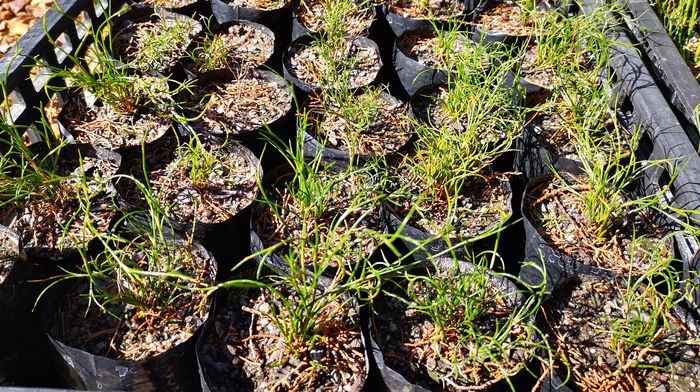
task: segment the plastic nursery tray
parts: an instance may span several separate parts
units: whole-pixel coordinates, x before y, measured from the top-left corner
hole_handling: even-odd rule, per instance
[[[632,124],[643,129],[639,151],[643,158],[654,160],[667,160],[666,167],[656,166],[647,169],[640,185],[641,191],[648,194],[668,186],[668,191],[664,196],[666,203],[677,208],[697,211],[691,216],[696,224],[700,224],[700,158],[674,111],[666,100],[662,90],[626,32],[619,30],[613,38],[621,44],[613,46],[609,64],[617,79],[622,111],[629,110]],[[700,259],[694,256],[699,253],[699,245],[692,237],[676,235],[676,244],[686,272],[700,271]],[[584,0],[583,12],[590,12],[603,0]],[[694,306],[700,306],[700,290],[693,293]],[[632,3],[639,0],[628,0]]]
[[[683,71],[667,52],[675,51],[678,60],[683,61],[645,0],[628,0],[630,11],[646,29],[637,39],[649,46],[649,56],[666,87],[660,87],[644,60],[633,46],[616,46],[611,54],[610,66],[617,77],[619,84],[621,115],[628,115],[633,123],[644,128],[641,146],[644,157],[651,159],[666,159],[677,168],[683,168],[669,185],[674,167],[661,168],[655,167],[647,170],[641,185],[643,191],[650,192],[668,185],[667,201],[676,207],[700,211],[700,159],[681,121],[700,126],[693,117],[685,117],[680,121],[664,96],[662,88],[674,91],[672,101],[683,115],[687,116],[689,108],[700,103],[700,87],[692,94],[686,90],[697,86],[696,80],[680,79]],[[1,100],[11,99],[12,107],[7,115],[15,124],[30,125],[39,118],[39,108],[51,98],[44,89],[48,76],[36,63],[37,58],[50,67],[66,67],[68,54],[77,50],[83,40],[88,39],[88,26],[103,23],[107,0],[58,0],[56,6],[34,25],[0,61],[0,75],[6,85]],[[678,250],[687,271],[699,271],[700,265],[696,256],[700,247],[694,239],[677,235]],[[633,40],[625,32],[620,31],[615,38],[622,44],[631,44]],[[0,387],[0,391],[43,391],[47,389],[6,387]],[[583,13],[592,10],[600,0],[584,0]],[[694,293],[695,306],[700,305],[700,293]],[[64,43],[57,50],[52,43],[60,39]],[[113,9],[124,1],[112,0],[110,5]],[[700,223],[700,212],[693,217]],[[631,28],[636,35],[639,29]]]
[[[631,18],[627,18],[627,23],[630,29],[641,44],[650,61],[650,65],[662,86],[668,90],[668,97],[670,102],[681,114],[682,120],[695,127],[689,135],[695,146],[700,145],[700,82],[697,81],[679,52],[676,46],[647,0],[627,0],[627,7]]]
[[[68,56],[76,53],[82,41],[86,41],[91,37],[87,32],[93,25],[97,26],[105,21],[105,10],[108,6],[108,0],[57,0],[52,8],[32,26],[29,30],[0,60],[0,104],[10,100],[9,111],[0,113],[9,122],[19,125],[29,126],[40,119],[41,106],[48,102],[52,95],[44,89],[49,77],[45,67],[65,67],[69,61]],[[27,344],[22,348],[31,354],[31,364],[20,358],[15,365],[19,367],[31,367],[37,370],[29,376],[35,383],[43,384],[45,377],[52,377],[46,361],[50,353],[43,351],[41,343],[21,338],[22,342]],[[32,392],[59,391],[55,389],[8,386],[0,386],[0,392]],[[5,317],[24,317],[18,314],[2,314],[0,318],[0,323],[4,322]],[[30,327],[18,332],[33,337]],[[120,0],[111,0],[112,8],[124,3]],[[0,343],[0,354],[3,354],[3,345],[9,343],[3,339]],[[6,333],[5,329],[0,324],[0,333]],[[54,79],[53,84],[62,83],[62,81]],[[60,45],[55,47],[54,42]],[[43,66],[37,65],[39,61]]]
[[[3,113],[13,124],[30,125],[39,118],[38,109],[51,98],[44,88],[49,78],[45,67],[65,67],[69,60],[67,55],[74,54],[80,48],[85,49],[87,45],[81,47],[80,43],[90,39],[89,29],[104,22],[106,9],[110,6],[114,8],[123,4],[123,0],[56,0],[54,6],[30,28],[28,32],[0,59],[0,74],[4,87],[0,94],[0,104],[9,98],[11,103],[9,113]],[[54,79],[53,84],[63,83],[62,81]]]

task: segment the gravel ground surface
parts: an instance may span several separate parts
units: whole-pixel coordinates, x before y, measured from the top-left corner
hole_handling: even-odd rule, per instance
[[[38,19],[53,5],[53,0],[16,0],[10,1],[2,0],[0,3],[0,58],[14,45],[21,36],[25,34],[34,23]]]

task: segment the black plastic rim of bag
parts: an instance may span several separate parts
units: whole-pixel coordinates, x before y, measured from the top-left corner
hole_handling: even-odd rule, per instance
[[[267,70],[255,69],[244,75],[237,75],[229,70],[224,70],[212,71],[201,74],[197,80],[197,86],[203,87],[210,83],[216,84],[221,83],[235,82],[239,80],[250,79],[257,79],[275,84],[281,89],[287,92],[291,98],[289,105],[283,113],[269,123],[256,128],[246,129],[239,132],[227,132],[228,137],[234,140],[245,141],[252,139],[258,139],[261,134],[270,132],[282,138],[286,135],[292,133],[295,126],[295,109],[293,92],[290,86],[285,80],[275,73]],[[204,125],[200,118],[190,123],[195,131],[218,135],[222,135],[217,132],[213,132]],[[196,103],[205,97],[195,95],[191,92],[187,92],[183,94],[183,99],[191,101],[191,103]],[[193,111],[189,114],[196,118],[200,113]]]
[[[562,171],[581,175],[583,166],[580,160],[571,158],[566,156],[558,156],[548,148],[540,135],[540,128],[536,125],[528,124],[523,129],[523,137],[516,140],[515,165],[517,171],[521,172],[526,182],[535,177],[551,173],[551,167],[558,171]]]
[[[545,281],[548,291],[552,291],[567,283],[580,274],[600,276],[606,279],[614,279],[619,274],[602,268],[585,264],[552,247],[539,233],[529,212],[529,207],[526,203],[526,197],[530,194],[533,187],[552,180],[554,176],[550,173],[540,175],[529,180],[523,193],[521,204],[521,213],[523,218],[525,233],[525,260],[533,264],[525,264],[520,271],[520,277],[525,283],[536,285]],[[674,252],[673,238],[669,238],[666,242],[671,252]],[[564,171],[561,175],[566,176],[576,175]],[[542,275],[544,270],[546,277]]]
[[[213,36],[221,34],[225,34],[230,27],[238,25],[245,26],[260,31],[265,35],[272,38],[273,44],[273,53],[261,64],[255,68],[263,69],[270,68],[277,72],[281,71],[276,68],[275,50],[277,43],[277,39],[273,31],[265,25],[247,20],[232,20],[227,22],[218,24],[213,24],[209,31],[205,32],[204,36]],[[210,72],[214,73],[228,71],[228,68],[217,69],[209,71],[199,72],[193,69],[193,65],[191,59],[185,59],[182,66],[189,79],[198,79],[204,77]],[[197,38],[190,44],[188,53],[191,53],[201,42]]]
[[[423,87],[431,85],[435,85],[447,83],[448,79],[448,74],[446,70],[432,68],[421,63],[411,58],[405,54],[402,43],[404,38],[410,34],[426,36],[435,34],[434,29],[430,28],[425,28],[406,30],[394,40],[393,61],[394,70],[398,75],[400,82],[408,96],[414,96],[417,91]]]
[[[382,10],[387,22],[395,36],[399,36],[408,30],[423,29],[433,29],[433,22],[437,28],[441,30],[449,29],[450,22],[443,20],[436,20],[432,21],[428,19],[417,19],[404,17],[392,11],[391,7],[384,3]],[[472,9],[471,0],[461,0],[454,3],[463,3],[465,7],[465,11],[461,15],[457,15],[457,20],[462,22],[470,20]]]
[[[323,89],[331,88],[332,87],[322,86],[305,82],[297,78],[291,63],[291,53],[301,47],[307,46],[314,42],[318,35],[302,35],[302,36],[291,42],[285,51],[282,58],[282,62],[284,74],[284,78],[292,83],[300,93],[296,95],[303,101],[310,93],[318,93]],[[376,55],[378,63],[378,69],[372,80],[365,85],[354,87],[353,90],[360,91],[367,86],[376,84],[378,80],[383,65],[378,47],[376,43],[367,37],[359,37],[353,41],[359,46],[367,47],[371,48]]]
[[[432,388],[429,389],[423,386],[411,383],[405,377],[401,369],[393,369],[386,364],[382,350],[371,332],[369,337],[372,350],[371,354],[386,387],[386,390],[393,392],[405,391],[418,392],[426,392],[440,387],[436,380]],[[491,276],[490,281],[495,281],[498,289],[509,293],[518,294],[512,299],[518,303],[523,301],[523,296],[517,293],[517,288],[514,283],[502,276]],[[529,375],[527,369],[535,362],[535,358],[531,356],[527,362],[523,364],[517,374],[509,378],[511,383],[515,386],[521,386],[525,380]],[[505,377],[498,380],[492,380],[490,384],[478,389],[468,388],[471,390],[496,391],[511,391],[508,382]],[[437,267],[443,270],[450,269],[454,267],[455,260],[450,257],[441,256],[435,259],[435,263]],[[459,260],[458,263],[460,272],[466,272],[475,271],[472,264]],[[369,317],[369,331],[375,331],[373,317]],[[374,305],[371,308],[376,309]]]
[[[227,302],[227,298],[240,292],[243,289],[231,288],[226,288],[215,294],[211,315],[206,321],[202,328],[202,334],[198,337],[197,348],[197,359],[199,374],[199,379],[201,386],[203,392],[211,392],[215,383],[207,373],[207,368],[201,358],[201,348],[204,340],[207,335],[215,332],[214,324],[218,314],[223,311]],[[365,386],[370,386],[367,382],[372,376],[373,370],[371,364],[372,359],[367,346],[368,338],[365,331],[366,327],[364,318],[360,316],[361,312],[361,307],[359,302],[356,297],[351,297],[348,302],[356,311],[358,318],[358,323],[357,328],[360,333],[360,339],[363,344],[362,350],[365,358],[365,377],[349,390],[353,392],[359,392],[366,389]],[[327,287],[332,283],[330,279],[324,276],[319,276],[318,281],[318,287]],[[221,350],[228,352],[225,346],[220,346]],[[255,277],[241,276],[244,278],[253,278]]]
[[[387,226],[392,233],[396,233],[400,231],[402,237],[406,237],[407,239],[399,238],[409,252],[414,251],[413,258],[418,260],[426,259],[430,256],[434,256],[446,252],[457,244],[460,244],[469,239],[469,237],[462,238],[449,235],[449,243],[443,239],[413,226],[408,221],[402,229],[401,227],[407,217],[402,217],[393,213],[389,207],[385,207],[383,210]],[[505,228],[513,217],[512,195],[513,196],[510,180],[506,178],[500,178],[500,183],[506,197],[508,212],[507,216],[486,228],[479,234],[474,237],[480,237],[492,231],[494,232],[487,236],[465,244],[469,249],[477,251],[490,250],[494,250],[500,228]],[[423,245],[421,249],[416,249],[419,247],[413,241],[419,242]]]
[[[537,95],[545,95],[547,96],[551,95],[552,90],[549,88],[530,81],[527,78],[520,76],[519,81],[521,87],[524,93],[526,101],[530,97]]]
[[[282,68],[281,59],[285,49],[291,41],[292,27],[292,9],[294,2],[293,0],[287,0],[281,8],[270,10],[262,10],[244,7],[234,7],[224,0],[211,0],[211,10],[216,20],[220,23],[225,23],[234,20],[246,20],[264,25],[270,29],[275,35],[275,47],[271,62],[276,71],[281,72]]]
[[[136,0],[129,0],[129,3],[136,5],[142,4],[152,6],[156,11],[160,9],[194,18],[201,16],[208,17],[211,11],[211,7],[209,5],[209,1],[205,0],[190,0],[185,4],[181,6],[173,7],[162,6],[156,5],[157,1],[150,1],[144,2]]]
[[[247,7],[236,7],[223,0],[211,0],[211,6],[212,12],[217,21],[221,24],[235,20],[246,20],[264,25],[271,29],[276,35],[288,30],[291,31],[292,7],[294,3],[292,0],[286,0],[282,6],[276,9],[266,10]]]
[[[167,223],[176,233],[192,235],[194,239],[218,248],[225,247],[226,235],[233,235],[240,230],[241,217],[248,217],[253,201],[226,219],[216,223],[205,223],[196,218],[192,221],[182,222],[167,216]],[[117,193],[116,197],[118,206],[127,211],[145,211],[138,202],[128,198],[125,194],[132,185],[130,179],[120,178],[116,185]],[[249,166],[256,168],[257,175],[262,176],[262,169],[259,164],[259,160],[251,150],[238,142],[229,142],[229,146],[238,154],[244,157]],[[143,158],[139,153],[128,157],[128,162],[121,166],[118,173],[123,174],[137,173],[143,174],[142,169]],[[178,139],[172,138],[162,144],[162,151],[170,152],[172,158],[174,158],[176,149],[187,143],[187,138]],[[210,243],[216,237],[225,243],[215,242]],[[147,162],[145,170],[149,170]]]
[[[59,377],[66,387],[91,390],[145,390],[190,391],[199,389],[195,346],[204,324],[211,315],[211,304],[206,318],[190,337],[185,341],[168,350],[157,355],[140,361],[118,360],[94,354],[66,345],[50,335],[49,331],[53,312],[60,302],[60,297],[69,290],[75,287],[79,282],[64,281],[47,292],[39,305],[42,326],[52,346],[54,361]],[[212,278],[217,274],[216,260],[203,246],[191,241],[192,251],[198,253],[208,265]],[[174,235],[169,240],[181,245],[189,242]]]
[[[348,151],[325,146],[315,135],[317,127],[310,115],[307,130],[302,130],[297,121],[297,126],[298,132],[304,132],[304,154],[306,158],[313,158],[319,155],[324,159],[328,159],[344,161],[350,161],[352,157]],[[385,99],[394,103],[403,102],[385,91],[379,94]],[[412,143],[413,136],[403,145],[395,151],[387,153],[385,156],[391,156],[395,153],[402,150]],[[358,154],[355,158],[363,163],[372,157],[368,155]],[[407,123],[407,133],[411,133],[412,124],[409,120]],[[412,112],[409,104],[407,115],[412,118]],[[304,103],[304,107],[308,107],[309,99]]]
[[[189,20],[194,23],[194,30],[190,31],[190,37],[178,47],[184,49],[188,48],[196,37],[202,34],[203,28],[202,23],[188,16],[159,7],[155,8],[148,5],[138,4],[134,4],[129,7],[128,11],[115,17],[110,23],[113,32],[118,32],[129,27],[135,22],[147,20],[153,17],[160,19]],[[183,52],[180,57],[172,59],[170,64],[163,69],[137,70],[142,73],[154,73],[164,75],[170,75],[173,80],[184,80],[186,75],[181,65],[181,59],[187,54]],[[133,68],[132,64],[128,62],[124,63],[123,54],[119,53],[115,48],[113,53],[117,61],[124,64],[128,67]]]

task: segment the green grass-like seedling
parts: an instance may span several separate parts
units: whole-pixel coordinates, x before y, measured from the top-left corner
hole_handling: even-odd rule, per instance
[[[92,254],[75,238],[82,261],[78,271],[62,268],[64,273],[55,277],[53,282],[43,291],[42,295],[57,283],[73,279],[87,279],[89,283],[88,295],[92,303],[104,312],[121,319],[123,315],[114,313],[115,305],[132,305],[147,323],[167,321],[175,316],[178,310],[171,307],[184,292],[202,292],[200,303],[195,308],[202,310],[208,293],[214,290],[211,266],[199,263],[188,247],[193,245],[187,234],[178,242],[161,206],[146,184],[129,177],[144,195],[148,205],[148,211],[126,212],[114,225],[118,230],[102,231],[90,217],[90,198],[81,198],[81,212],[85,215],[83,231],[89,233],[104,247],[99,254]]]
[[[320,31],[328,37],[344,37],[348,41],[366,34],[370,26],[374,20],[373,7],[376,5],[374,0],[362,0],[358,1],[350,0],[325,0],[323,3],[323,9],[319,23]],[[300,2],[300,7],[307,7],[307,12],[312,12],[304,2]]]
[[[329,174],[335,172],[332,161],[324,161],[321,157],[321,151],[318,151],[316,156],[311,159],[304,158],[304,139],[302,131],[308,129],[309,125],[308,114],[302,113],[298,118],[300,132],[296,136],[294,145],[285,145],[283,141],[273,134],[268,133],[264,136],[282,155],[293,171],[294,177],[287,187],[294,200],[294,204],[299,206],[299,214],[302,219],[317,219],[337,207],[337,203],[332,202],[333,192],[340,183],[347,180],[354,181],[360,181],[371,179],[370,167],[359,167],[351,163],[345,170],[341,170],[335,174]],[[349,204],[358,209],[377,202],[378,196],[373,193],[377,190],[373,184],[368,183],[363,187],[357,182],[356,193],[344,197],[350,197]],[[265,196],[266,205],[276,209],[275,203]]]
[[[112,16],[92,31],[88,32],[92,37],[94,42],[86,53],[85,45],[92,40],[86,39],[71,53],[67,53],[67,60],[71,67],[51,67],[51,79],[57,79],[66,83],[60,82],[56,84],[48,83],[46,89],[53,92],[61,92],[68,89],[79,89],[112,108],[116,113],[130,113],[140,108],[153,107],[168,112],[174,107],[171,97],[188,88],[191,82],[182,83],[175,91],[170,91],[167,79],[144,75],[139,75],[129,68],[114,62],[111,31],[109,24],[113,18]]]
[[[612,351],[616,354],[619,367],[612,376],[623,377],[625,373],[655,370],[673,374],[675,370],[674,363],[678,358],[672,353],[680,347],[699,346],[700,342],[696,336],[689,335],[683,320],[677,318],[674,313],[681,304],[688,299],[683,293],[693,292],[687,285],[693,281],[694,272],[689,280],[682,277],[682,272],[676,271],[673,265],[677,260],[666,256],[661,258],[656,255],[651,255],[656,260],[651,268],[638,278],[622,277],[618,282],[621,292],[622,317],[605,317],[610,326],[609,330],[604,332],[609,334]],[[647,355],[663,357],[663,363],[650,361]],[[639,247],[631,252],[645,252],[644,247]]]
[[[481,58],[475,57],[473,62],[458,62],[456,75],[447,86],[444,95],[434,99],[436,103],[445,116],[442,125],[428,124],[416,121],[414,126],[417,137],[414,158],[408,157],[410,164],[406,166],[426,185],[426,189],[435,196],[442,194],[457,195],[467,179],[480,176],[483,170],[494,162],[496,158],[511,148],[522,127],[522,121],[513,105],[513,91],[503,86],[506,75],[506,71],[491,69],[484,75],[478,76],[469,65],[481,64]]]
[[[0,156],[0,207],[13,206],[19,208],[25,207],[33,201],[42,200],[54,202],[60,202],[67,195],[70,199],[78,190],[76,184],[86,181],[86,177],[72,177],[59,175],[56,171],[62,151],[66,145],[66,141],[56,141],[46,116],[42,116],[35,126],[25,126],[10,124],[0,120],[0,142],[2,146]],[[39,137],[41,141],[30,147],[26,141],[28,131]],[[80,172],[82,173],[82,159]]]
[[[314,63],[323,64],[323,68],[313,69],[311,73],[316,76],[319,85],[332,89],[343,88],[350,85],[350,78],[359,60],[353,57],[353,42],[364,34],[372,20],[366,17],[365,13],[372,15],[372,2],[368,0],[358,3],[351,0],[334,0],[324,2],[323,23],[324,29],[309,45],[315,48],[321,60]],[[316,68],[313,63],[311,67]]]
[[[195,188],[202,189],[208,189],[210,176],[215,173],[218,166],[222,168],[221,155],[216,149],[210,150],[204,147],[198,135],[193,133],[190,139],[185,145],[180,147],[181,151],[181,160],[178,162],[189,169],[188,176]],[[222,147],[226,145],[227,141],[225,141]]]
[[[379,87],[369,86],[360,93],[356,93],[346,85],[341,85],[338,89],[324,90],[318,95],[310,98],[308,115],[314,123],[315,133],[318,138],[326,134],[326,140],[320,140],[325,143],[330,139],[330,134],[334,134],[335,139],[334,144],[345,144],[351,159],[363,155],[379,154],[398,141],[383,139],[395,137],[399,138],[407,137],[400,132],[408,132],[409,122],[406,110],[397,109],[401,114],[396,115],[396,109],[387,117],[385,110],[386,105],[394,105],[387,99],[394,99],[388,94],[388,90],[385,86]],[[387,127],[392,131],[399,131],[398,136],[387,131]],[[371,130],[378,131],[377,135],[371,135]]]
[[[271,267],[272,273],[247,282],[234,281],[223,283],[221,287],[238,286],[255,287],[263,291],[268,300],[269,312],[261,316],[268,318],[279,332],[281,340],[271,349],[283,351],[274,365],[282,366],[292,363],[296,366],[288,378],[293,385],[310,384],[320,373],[346,364],[330,363],[327,359],[315,359],[310,354],[315,347],[324,347],[324,358],[331,358],[351,355],[347,349],[344,354],[331,351],[339,349],[331,331],[349,328],[359,338],[359,325],[357,319],[355,296],[372,292],[376,286],[371,284],[377,277],[367,269],[368,255],[357,244],[357,236],[380,238],[381,234],[363,226],[362,217],[376,200],[366,189],[356,194],[338,194],[335,189],[340,182],[362,174],[364,169],[352,166],[345,171],[326,173],[330,168],[319,157],[308,159],[303,155],[303,136],[297,137],[295,145],[288,145],[268,133],[271,144],[280,151],[291,167],[293,175],[286,187],[288,197],[283,201],[274,199],[261,184],[262,203],[281,221],[284,208],[292,208],[294,212],[290,217],[297,220],[298,226],[294,232],[280,242],[269,246],[249,257],[261,259],[259,273],[264,265]],[[306,115],[299,119],[303,128],[306,123]]]
[[[696,64],[700,64],[700,46],[696,53],[692,53],[688,48],[689,43],[695,34],[700,31],[700,0],[657,0],[656,7],[660,12],[665,26],[669,34],[675,42],[685,57]]]
[[[231,69],[234,64],[229,64],[229,49],[223,39],[222,35],[213,33],[211,27],[211,18],[205,18],[204,23],[206,34],[202,40],[192,51],[188,52],[189,59],[194,63],[196,67],[203,71],[209,71],[221,69]]]
[[[584,212],[588,222],[599,238],[606,238],[615,224],[622,221],[630,214],[647,210],[651,207],[658,204],[662,193],[665,189],[641,198],[629,198],[626,191],[638,179],[645,169],[652,165],[663,165],[662,161],[648,161],[640,162],[632,151],[636,150],[639,131],[631,135],[625,133],[615,121],[613,127],[607,130],[609,137],[605,138],[606,145],[592,137],[590,132],[580,132],[577,136],[577,148],[587,181],[587,191],[581,192],[568,188],[583,201],[585,207]]]
[[[502,51],[495,49],[487,52],[481,50],[469,51],[459,54],[454,64],[454,72],[448,73],[447,94],[438,100],[439,107],[444,110],[449,119],[460,127],[460,131],[469,132],[478,129],[482,139],[496,140],[500,138],[509,139],[509,135],[514,132],[513,128],[519,128],[523,126],[516,110],[517,98],[517,86],[509,70],[513,69],[517,60],[513,58],[502,60],[500,56],[509,56],[509,50]],[[492,66],[485,70],[483,65],[485,60]]]
[[[543,347],[535,341],[540,332],[535,325],[534,318],[544,295],[543,287],[527,287],[527,294],[501,283],[494,283],[499,279],[515,279],[510,276],[494,272],[488,269],[490,254],[470,255],[470,267],[466,269],[455,260],[453,265],[449,266],[443,263],[440,268],[428,261],[426,274],[416,274],[405,272],[395,286],[399,292],[385,291],[386,294],[404,303],[411,309],[425,316],[433,325],[421,343],[416,343],[421,347],[420,366],[427,366],[427,373],[445,387],[464,387],[481,385],[512,376],[523,368],[528,358],[538,357],[536,351]]]
[[[133,58],[129,63],[132,67],[146,71],[151,70],[164,71],[182,55],[185,49],[183,46],[189,42],[189,37],[196,32],[195,26],[197,22],[187,17],[175,17],[171,19],[164,17],[159,17],[157,21],[145,33],[141,38],[142,42]]]

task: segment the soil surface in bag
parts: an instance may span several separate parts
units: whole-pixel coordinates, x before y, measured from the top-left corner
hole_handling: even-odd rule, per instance
[[[265,11],[277,10],[285,6],[290,1],[286,0],[231,0],[226,2],[232,7],[241,7],[248,8]]]
[[[310,116],[311,127],[307,132],[327,148],[335,149],[353,156],[361,155],[370,156],[382,156],[396,152],[407,144],[412,135],[410,131],[410,120],[408,116],[408,106],[387,93],[368,90],[362,94],[353,96],[353,107],[345,112],[346,105],[339,101],[335,101],[332,93],[319,97],[312,97],[308,105]],[[364,124],[360,130],[356,124]]]
[[[597,391],[618,390],[687,391],[696,390],[700,376],[700,365],[697,360],[699,353],[697,345],[681,343],[695,338],[689,329],[673,316],[666,313],[668,325],[643,310],[638,310],[638,306],[652,299],[643,293],[637,293],[630,297],[634,302],[626,304],[623,295],[628,289],[619,281],[588,275],[581,275],[562,288],[544,305],[545,325],[549,343],[556,353],[555,371],[561,380],[567,379],[566,363],[571,369],[571,376],[563,390],[584,390]],[[650,340],[642,346],[636,346],[619,339],[617,346],[613,345],[613,330],[618,331],[622,328],[631,328],[636,323],[643,323],[651,328],[655,325],[658,329],[647,336]]]
[[[56,305],[56,310],[48,320],[50,335],[64,344],[86,351],[92,354],[120,360],[141,361],[157,356],[187,341],[206,320],[210,304],[205,291],[195,290],[205,282],[211,282],[214,278],[216,267],[213,260],[203,248],[178,242],[177,246],[155,256],[145,256],[136,247],[128,257],[138,262],[139,258],[154,257],[162,259],[156,263],[164,262],[165,258],[178,258],[182,273],[199,278],[199,283],[191,282],[183,283],[190,288],[186,290],[171,285],[163,286],[158,290],[170,292],[173,299],[171,303],[159,303],[168,296],[160,292],[160,298],[134,298],[141,301],[154,301],[149,308],[140,308],[120,302],[109,302],[105,304],[105,310],[121,317],[121,320],[107,314],[86,296],[90,290],[90,286],[84,282],[73,282]],[[118,294],[117,283],[123,284],[127,282],[101,280],[95,283],[104,285],[104,289],[114,295]]]
[[[298,201],[290,191],[290,187],[299,187],[294,182],[294,174],[287,170],[272,170],[268,176],[272,181],[266,185],[264,191],[277,210],[277,214],[263,202],[253,204],[252,229],[259,237],[264,248],[280,245],[274,252],[278,255],[287,255],[292,250],[303,248],[309,252],[313,243],[325,249],[330,259],[330,267],[347,269],[347,262],[354,263],[360,258],[368,258],[378,247],[378,240],[371,231],[383,232],[384,225],[378,205],[371,204],[358,206],[352,202],[361,194],[369,192],[375,184],[371,183],[372,179],[365,175],[349,175],[345,172],[346,166],[339,162],[324,161],[315,175],[315,181],[325,184],[335,184],[320,204],[325,206],[323,212],[313,217],[308,211],[304,214]],[[328,241],[342,241],[335,246]],[[343,252],[338,252],[337,246],[342,246]],[[342,216],[342,221],[337,220]]]
[[[396,170],[397,178],[401,180],[398,186],[408,186],[410,190],[392,194],[392,206],[388,209],[400,219],[405,218],[414,207],[419,206],[420,210],[413,214],[408,224],[424,232],[434,234],[443,233],[448,226],[451,230],[448,234],[453,238],[465,238],[478,236],[493,228],[506,219],[511,215],[511,193],[509,187],[505,186],[507,179],[497,176],[486,178],[476,177],[472,178],[464,185],[452,206],[437,194],[435,199],[426,194],[425,186],[420,177],[410,170],[413,161],[408,160],[403,162],[398,158],[390,165]]]
[[[382,353],[384,363],[379,366],[387,366],[384,377],[391,390],[397,391],[418,386],[432,390],[463,390],[467,389],[490,390],[500,390],[503,377],[518,373],[529,359],[526,352],[529,343],[519,346],[515,340],[518,333],[524,333],[524,328],[517,324],[506,324],[514,308],[522,304],[522,297],[517,294],[515,286],[504,278],[490,276],[480,268],[478,274],[486,273],[485,280],[471,282],[477,286],[470,287],[468,295],[481,295],[482,284],[488,284],[485,296],[478,301],[485,305],[484,314],[474,321],[475,335],[491,336],[497,325],[501,328],[512,328],[513,339],[503,344],[513,344],[510,350],[491,354],[492,363],[469,362],[478,355],[477,350],[483,349],[477,341],[471,341],[467,335],[462,335],[457,328],[448,326],[443,329],[433,322],[430,316],[420,310],[420,306],[428,306],[436,302],[436,289],[427,280],[417,279],[412,282],[400,282],[401,289],[390,289],[396,294],[410,300],[417,296],[418,300],[415,308],[387,294],[379,298],[374,306],[373,330],[372,335]],[[461,279],[454,274],[475,274],[473,266],[461,262],[459,272],[452,266],[453,260],[442,258],[440,264],[441,272],[432,272],[429,276],[441,279]],[[462,359],[462,363],[458,364],[461,375],[457,376],[453,361]],[[456,312],[453,318],[466,317],[467,308],[462,313]],[[412,298],[407,298],[402,290],[413,290]],[[475,299],[465,300],[465,307]],[[397,371],[401,377],[389,374]],[[468,293],[460,292],[454,295],[464,295]],[[437,380],[443,377],[442,384]],[[454,288],[455,294],[460,289]],[[535,348],[533,343],[529,349]]]
[[[379,51],[375,43],[367,38],[362,37],[349,42],[345,42],[330,55],[323,54],[325,50],[334,50],[330,48],[323,48],[310,36],[303,36],[291,43],[285,54],[284,64],[287,74],[302,90],[309,92],[323,88],[336,88],[341,85],[354,89],[369,85],[375,81],[382,65]]]
[[[493,7],[488,8],[476,16],[475,21],[482,29],[494,33],[502,33],[511,36],[526,36],[534,34],[535,30],[535,25],[524,16],[520,7],[514,3],[500,2],[493,2],[496,3]]]
[[[254,289],[246,291],[232,290],[219,303],[216,319],[201,339],[199,355],[208,388],[214,392],[240,390],[265,391],[304,390],[359,391],[367,375],[365,354],[359,324],[359,316],[356,310],[348,304],[343,308],[339,302],[333,302],[319,314],[317,320],[325,325],[322,331],[323,338],[310,349],[302,349],[299,355],[292,355],[272,315],[282,316],[287,310],[271,291]],[[286,286],[276,286],[293,301],[299,301],[292,289]]]
[[[274,33],[264,26],[249,21],[233,21],[217,27],[211,32],[200,38],[195,39],[195,48],[190,51],[190,56],[183,61],[185,68],[196,74],[207,72],[223,70],[231,70],[238,73],[244,74],[249,70],[259,67],[266,63],[273,54],[275,46],[275,38]]]
[[[60,178],[43,188],[36,189],[37,194],[24,206],[7,205],[0,210],[0,221],[18,232],[21,245],[29,257],[51,260],[59,260],[74,256],[78,247],[87,246],[95,236],[92,232],[84,230],[84,223],[87,216],[85,212],[80,210],[79,196],[85,198],[85,192],[90,192],[90,201],[89,218],[95,228],[102,232],[108,228],[116,214],[116,209],[111,199],[112,190],[107,181],[117,170],[121,159],[118,154],[106,151],[98,151],[89,146],[80,146],[80,150],[67,146],[61,153],[57,165],[53,169],[55,174]]]
[[[555,88],[561,81],[556,74],[556,70],[552,68],[538,66],[537,62],[538,54],[537,45],[532,45],[528,47],[523,59],[521,70],[521,78],[530,83],[548,90]]]
[[[195,36],[202,32],[202,24],[191,18],[161,9],[155,12],[146,8],[135,8],[116,19],[115,30],[112,34],[112,45],[116,57],[131,67],[145,73],[151,71],[167,74],[178,61],[186,55],[186,51]]]
[[[320,0],[300,0],[294,12],[295,23],[299,25],[298,29],[306,30],[305,33],[327,33],[328,26],[326,22],[329,17],[328,8],[337,8],[333,1],[328,2]],[[345,28],[345,35],[348,37],[366,36],[375,19],[375,14],[371,5],[362,5],[361,1],[353,1],[349,7],[343,7],[344,12],[345,10],[343,27]],[[292,38],[294,39],[301,35],[302,31],[294,31],[298,34]]]
[[[184,230],[191,230],[193,223],[211,225],[227,221],[251,204],[257,195],[258,160],[248,149],[239,144],[209,135],[202,134],[179,145],[174,140],[148,153],[146,163],[153,195],[160,203],[168,217],[185,226]],[[132,181],[120,181],[119,187],[121,194],[132,207],[144,209],[148,207],[145,198]],[[143,180],[143,170],[140,158],[134,158],[134,162],[129,169],[131,175]]]
[[[562,179],[547,174],[536,186],[530,187],[523,200],[523,210],[526,216],[549,245],[580,263],[625,275],[632,273],[638,276],[653,266],[654,260],[665,259],[673,254],[672,244],[663,235],[660,228],[654,222],[647,211],[635,211],[629,206],[620,206],[624,211],[616,211],[617,220],[603,236],[596,234],[596,229],[587,216],[584,201],[575,192],[586,194],[594,191],[584,177],[566,176],[569,189],[562,184]],[[614,196],[626,200],[625,194],[618,194]]]
[[[198,108],[205,111],[198,126],[207,132],[215,134],[240,134],[257,130],[267,125],[272,125],[290,111],[293,103],[293,96],[291,91],[281,78],[267,71],[253,71],[240,78],[226,77],[224,73],[201,83],[195,90],[195,96],[202,100]]]
[[[70,92],[66,103],[57,118],[58,123],[69,133],[78,144],[90,144],[95,147],[111,150],[140,149],[141,143],[150,144],[159,139],[172,128],[172,122],[163,109],[173,105],[166,79],[159,76],[140,76],[128,75],[123,79],[130,78],[124,88],[129,91],[111,90],[106,101],[93,95],[90,91],[75,90]]]
[[[448,53],[446,48],[441,48],[439,39],[434,30],[426,29],[408,31],[397,39],[397,48],[405,55],[415,61],[429,68],[438,69],[447,69],[448,56],[456,56],[474,51],[474,43],[467,38],[466,34],[457,38],[452,42]]]
[[[415,19],[426,19],[432,17],[439,20],[446,19],[460,15],[466,10],[464,2],[459,1],[441,0],[430,0],[426,3],[419,0],[400,0],[396,1],[390,1],[388,10],[404,18]],[[426,7],[431,11],[427,13]]]
[[[189,6],[196,3],[201,0],[143,0],[139,2],[141,3],[164,8],[173,9]]]

